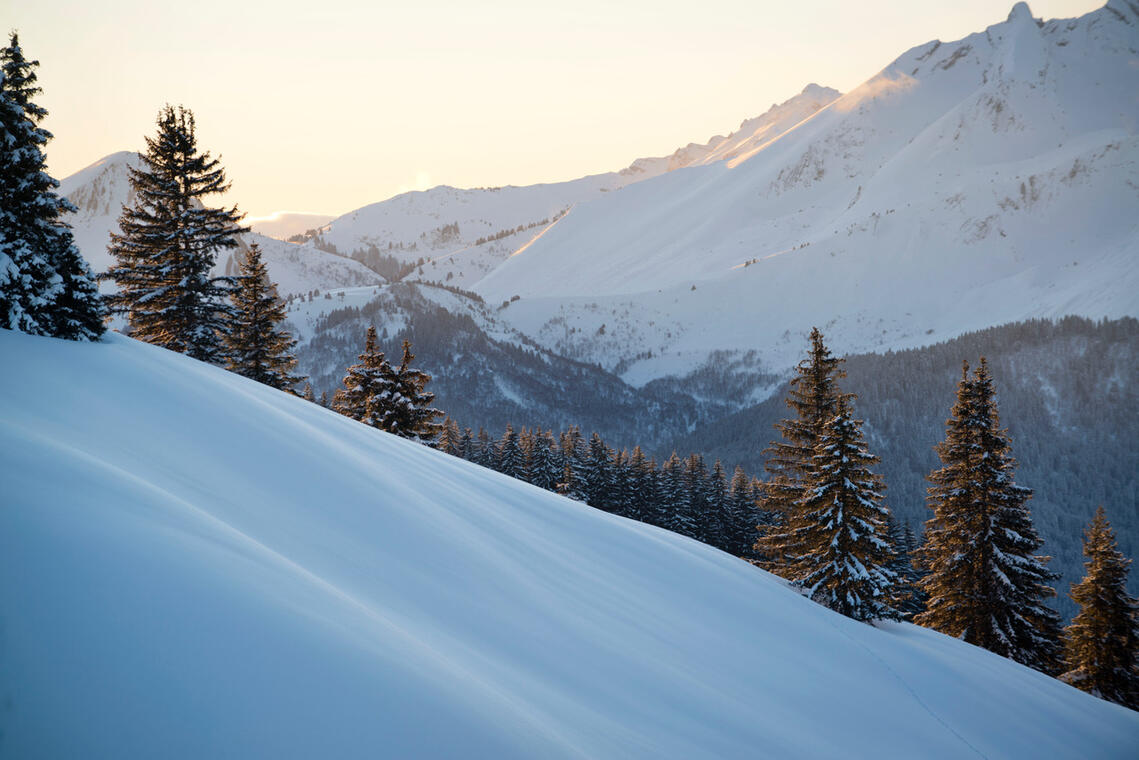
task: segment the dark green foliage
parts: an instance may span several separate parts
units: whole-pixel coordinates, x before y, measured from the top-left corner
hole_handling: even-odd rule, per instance
[[[411,343],[405,339],[402,344],[402,357],[400,365],[394,369],[391,395],[382,399],[385,409],[383,429],[405,438],[429,444],[434,442],[440,432],[441,424],[436,420],[444,414],[432,406],[435,394],[425,389],[432,376],[410,365],[415,356],[411,353]]]
[[[1041,551],[1053,557],[1048,568],[1063,573],[1063,588],[1081,580],[1083,567],[1079,535],[1101,501],[1119,504],[1112,518],[1121,551],[1128,557],[1139,553],[1139,418],[1128,410],[1139,408],[1139,321],[1129,318],[1099,322],[1071,316],[1058,321],[1038,320],[991,328],[921,349],[845,357],[843,390],[856,392],[868,442],[882,460],[880,471],[889,487],[891,513],[917,530],[928,517],[925,476],[939,465],[933,447],[944,436],[945,406],[959,380],[962,357],[986,354],[992,371],[1000,380],[1000,414],[1016,444],[1018,478],[1034,486],[1035,496],[1030,502],[1034,525],[1047,542]],[[765,401],[678,437],[668,445],[722,459],[726,466],[756,471],[765,461],[756,442],[756,431],[768,429],[787,414],[781,392]],[[1076,613],[1075,604],[1065,594],[1051,602],[1068,620]],[[1139,597],[1139,573],[1129,578],[1130,594]]]
[[[840,368],[843,360],[833,356],[823,342],[822,333],[814,327],[809,335],[810,345],[807,358],[800,362],[791,381],[785,404],[796,413],[794,417],[784,419],[775,425],[782,437],[781,441],[772,443],[764,452],[768,458],[765,466],[771,477],[764,485],[760,507],[772,516],[771,522],[758,537],[754,546],[755,553],[764,558],[761,564],[767,569],[791,580],[798,575],[793,569],[795,558],[807,550],[801,545],[803,518],[799,513],[804,509],[804,493],[811,480],[812,464],[825,424],[835,416],[841,396],[836,381],[846,375]]]
[[[525,458],[521,446],[519,433],[509,424],[498,445],[496,464],[496,470],[511,477],[521,480],[528,480],[525,464]]]
[[[55,192],[60,184],[47,173],[44,147],[53,135],[39,125],[47,112],[32,101],[42,90],[36,85],[38,61],[25,59],[16,32],[12,34],[8,45],[0,50],[0,327],[36,334],[76,340],[97,340],[102,334],[105,309],[88,266],[74,244],[69,225],[63,220],[66,213],[75,211],[74,206]]]
[[[1060,679],[1095,696],[1139,710],[1139,601],[1127,594],[1126,583],[1130,562],[1117,548],[1114,533],[1101,506],[1085,532],[1084,549],[1086,574],[1083,580],[1072,587],[1070,596],[1079,606],[1079,611],[1064,632],[1064,670]]]
[[[112,233],[109,249],[116,262],[103,277],[114,282],[119,292],[107,299],[114,312],[125,314],[133,336],[204,361],[219,362],[224,356],[220,340],[229,330],[233,311],[228,301],[236,286],[233,278],[210,276],[218,252],[238,247],[238,235],[249,230],[238,225],[243,215],[235,209],[206,209],[200,199],[229,189],[220,161],[198,151],[193,113],[186,109],[167,106],[158,114],[156,136],[146,138],[147,150],[142,156],[142,169],[130,168],[130,182],[134,195],[133,206],[124,206],[117,233]]]
[[[280,390],[288,390],[305,378],[291,374],[297,363],[293,351],[297,342],[281,326],[286,317],[285,306],[276,296],[275,287],[270,281],[259,247],[253,243],[239,265],[238,287],[232,296],[234,311],[228,332],[223,335],[228,368],[236,373]],[[311,386],[306,385],[308,395],[312,395]]]
[[[392,370],[383,353],[378,347],[377,334],[373,325],[367,329],[364,352],[358,355],[358,363],[349,367],[343,381],[343,389],[339,390],[333,400],[333,409],[341,414],[373,427],[382,428],[384,415],[380,399],[392,391]]]
[[[1047,583],[1059,576],[1046,570],[1047,557],[1033,555],[1043,543],[1036,533],[1026,504],[1032,491],[1014,483],[1010,438],[999,425],[993,382],[984,358],[971,379],[964,368],[944,440],[936,449],[944,466],[930,474],[929,504],[935,516],[926,523],[925,543],[918,555],[929,574],[919,582],[929,597],[926,610],[915,617],[914,621],[1048,673],[1057,673],[1059,652],[1059,617],[1043,601],[1056,593]]]
[[[861,429],[863,423],[852,416],[849,397],[840,397],[834,416],[825,423],[816,445],[800,501],[792,511],[786,530],[794,536],[795,553],[785,558],[785,565],[777,569],[779,574],[803,588],[809,597],[833,610],[857,620],[894,619],[899,615],[892,607],[896,592],[897,576],[890,567],[894,554],[888,531],[889,512],[882,503],[883,481],[871,468],[879,459],[867,452]]]

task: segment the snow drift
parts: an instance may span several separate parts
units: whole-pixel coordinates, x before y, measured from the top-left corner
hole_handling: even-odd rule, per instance
[[[611,516],[352,422],[311,404],[169,352],[113,334],[102,344],[73,344],[0,330],[0,705],[0,754],[11,757],[741,757],[745,756],[1030,757],[1132,757],[1139,744],[1139,715],[953,639],[905,624],[864,626],[818,607],[737,558],[666,532]]]

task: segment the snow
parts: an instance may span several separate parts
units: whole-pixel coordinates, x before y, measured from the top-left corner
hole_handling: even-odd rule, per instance
[[[13,757],[741,757],[760,752],[775,757],[1134,757],[1139,741],[1139,714],[1102,702],[1054,680],[951,638],[905,624],[863,625],[816,606],[749,564],[682,537],[615,517],[355,423],[322,408],[173,353],[112,334],[101,344],[75,344],[0,330],[0,587],[3,753]]]
[[[1003,22],[957,42],[923,44],[903,54],[879,74],[774,138],[727,160],[680,169],[578,204],[550,230],[472,286],[489,302],[521,295],[507,314],[516,327],[545,345],[609,368],[623,366],[624,379],[638,384],[700,365],[712,351],[760,350],[764,364],[777,370],[794,364],[783,339],[788,330],[796,347],[812,324],[821,327],[838,353],[908,348],[1009,321],[1076,314],[1097,318],[1139,314],[1139,139],[1138,15],[1122,1],[1075,19],[1036,23],[1023,3]],[[597,339],[594,332],[614,309],[631,311],[622,334]],[[569,339],[557,327],[566,323],[579,328]]]

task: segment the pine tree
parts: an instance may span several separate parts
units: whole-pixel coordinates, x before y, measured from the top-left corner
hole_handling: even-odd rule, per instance
[[[705,543],[714,543],[710,534],[709,501],[707,492],[708,478],[708,471],[702,455],[694,452],[684,461],[683,474],[683,482],[684,500],[692,533],[685,534]]]
[[[344,388],[337,391],[333,401],[333,408],[341,414],[374,427],[383,429],[385,409],[380,402],[381,397],[391,394],[393,372],[383,353],[377,346],[377,333],[373,325],[367,328],[364,352],[358,355],[359,362],[349,367],[343,381]]]
[[[720,461],[716,460],[707,481],[706,492],[707,504],[705,514],[705,518],[709,523],[704,532],[710,544],[725,551],[730,551],[731,521],[731,508],[728,498],[728,485],[725,471]]]
[[[761,565],[777,574],[786,557],[801,553],[802,548],[797,545],[796,533],[786,527],[797,520],[793,512],[803,505],[803,494],[809,477],[816,446],[826,423],[834,417],[842,395],[836,381],[846,375],[840,368],[843,359],[833,357],[823,342],[823,336],[817,328],[813,328],[809,337],[811,344],[807,358],[799,363],[796,375],[791,381],[786,405],[796,412],[795,418],[784,420],[776,426],[784,440],[772,444],[764,453],[769,456],[765,466],[771,476],[762,491],[760,509],[773,516],[775,522],[762,531],[753,548],[764,560]]]
[[[310,383],[306,382],[301,395],[307,401],[311,402],[316,403],[316,398],[313,391],[312,387]]]
[[[929,573],[920,584],[929,597],[926,611],[914,617],[914,621],[1047,673],[1055,673],[1059,663],[1059,617],[1042,601],[1056,593],[1047,583],[1058,576],[1046,570],[1047,557],[1032,555],[1043,543],[1035,531],[1026,503],[1032,491],[1013,482],[1015,464],[1007,431],[1000,429],[993,384],[984,358],[971,380],[965,365],[944,441],[936,449],[944,466],[931,474],[928,501],[934,515],[926,524],[925,543],[918,556]]]
[[[527,475],[524,464],[524,460],[518,432],[508,423],[506,430],[497,447],[497,471],[519,480],[525,480]]]
[[[0,230],[0,327],[73,340],[97,340],[102,334],[105,309],[88,266],[74,244],[70,227],[62,217],[76,208],[55,192],[60,184],[47,173],[44,147],[53,135],[39,126],[47,111],[32,101],[42,90],[36,85],[38,61],[25,59],[17,34],[12,32],[8,46],[0,49]]]
[[[535,433],[530,462],[530,482],[539,487],[549,491],[557,491],[558,483],[562,481],[564,474],[564,464],[557,450],[552,431],[543,432],[539,431]]]
[[[291,374],[296,365],[296,359],[292,352],[297,342],[280,326],[286,319],[285,305],[276,296],[275,287],[271,282],[258,245],[253,243],[239,265],[238,287],[233,294],[234,313],[227,333],[223,335],[229,369],[243,376],[280,390],[288,390],[305,378]]]
[[[113,312],[125,314],[134,337],[204,361],[216,362],[224,358],[220,337],[229,331],[233,310],[228,301],[235,288],[234,278],[210,276],[218,252],[238,247],[238,235],[249,228],[238,226],[242,216],[236,209],[213,209],[202,206],[202,197],[227,191],[229,186],[219,160],[198,152],[193,113],[186,109],[167,106],[158,114],[156,137],[146,137],[147,151],[141,155],[142,169],[130,168],[130,183],[135,195],[133,206],[123,208],[117,233],[112,233],[109,249],[116,262],[102,277],[114,281],[119,292],[107,298]]]
[[[414,357],[409,340],[404,340],[402,346],[403,352],[400,367],[392,369],[389,392],[376,399],[383,409],[381,428],[401,437],[429,444],[433,443],[439,434],[442,425],[436,420],[444,414],[431,406],[435,394],[425,389],[431,378],[425,371],[410,367]]]
[[[469,427],[463,429],[459,442],[459,447],[458,456],[467,461],[473,461],[475,453],[475,443],[472,431]]]
[[[679,534],[691,537],[696,535],[696,526],[690,510],[688,489],[685,480],[685,464],[674,451],[669,458],[662,464],[658,484],[658,492],[661,511],[662,527]]]
[[[612,460],[613,454],[597,433],[593,432],[589,440],[587,453],[581,464],[579,475],[586,502],[592,506],[609,511],[609,504],[613,483]]]
[[[1139,710],[1139,601],[1129,595],[1126,586],[1130,562],[1117,548],[1114,534],[1101,505],[1085,532],[1084,549],[1086,574],[1081,582],[1072,586],[1070,596],[1081,608],[1064,632],[1064,673],[1059,677],[1071,685],[1101,698]]]
[[[453,456],[461,456],[461,444],[462,436],[459,428],[455,420],[449,417],[445,417],[442,427],[440,435],[436,443],[437,449]]]
[[[853,418],[848,397],[841,397],[834,417],[828,420],[816,444],[805,489],[787,527],[794,536],[795,553],[779,570],[779,574],[804,588],[811,598],[835,611],[857,620],[895,619],[899,616],[891,607],[896,577],[889,567],[893,554],[888,532],[888,509],[881,503],[884,486],[880,477],[869,468],[879,460],[868,452],[861,430],[862,421]]]
[[[912,553],[918,547],[910,526],[892,518],[889,523],[889,532],[893,553],[889,566],[897,578],[892,606],[904,620],[911,620],[914,615],[924,611],[926,596],[917,585],[922,576],[914,566]]]

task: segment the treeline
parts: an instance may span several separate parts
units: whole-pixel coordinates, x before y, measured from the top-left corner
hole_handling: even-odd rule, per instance
[[[750,556],[757,526],[771,519],[757,506],[762,485],[738,466],[730,477],[718,461],[709,466],[698,452],[681,459],[675,452],[659,465],[652,456],[648,456],[639,448],[614,450],[595,431],[587,440],[576,426],[555,434],[551,430],[510,426],[495,440],[482,428],[475,434],[447,418],[436,445],[440,450],[537,486],[621,516],[652,524],[690,537],[738,556]]]

